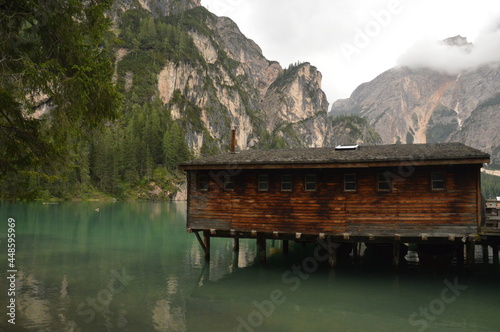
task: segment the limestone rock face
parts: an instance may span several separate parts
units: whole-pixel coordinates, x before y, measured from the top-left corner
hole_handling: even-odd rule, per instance
[[[500,114],[500,63],[493,63],[463,71],[457,74],[449,74],[425,68],[412,69],[407,67],[391,69],[376,77],[373,81],[360,85],[347,100],[339,100],[333,104],[330,115],[355,114],[365,117],[381,136],[383,143],[424,143],[458,141],[492,154],[494,161],[499,164],[500,146],[498,135],[500,128],[500,122],[496,120]],[[456,36],[450,43],[454,43],[461,47],[471,47]]]
[[[195,156],[229,151],[232,126],[237,128],[237,147],[241,150],[253,148],[260,149],[294,147],[318,147],[329,146],[339,143],[347,137],[351,140],[363,140],[364,129],[338,135],[340,127],[334,127],[328,115],[328,101],[321,87],[322,75],[318,69],[309,63],[296,63],[285,69],[277,62],[265,58],[260,47],[253,41],[245,36],[231,19],[214,15],[199,5],[199,0],[116,0],[114,7],[118,22],[123,17],[129,24],[126,29],[129,49],[123,46],[116,50],[116,68],[120,68],[120,62],[128,61],[127,71],[117,71],[115,80],[123,85],[123,90],[132,96],[136,82],[145,82],[144,75],[150,75],[140,68],[144,65],[133,60],[141,57],[147,60],[155,57],[154,47],[164,48],[168,56],[162,59],[160,67],[154,62],[147,65],[156,79],[156,84],[147,86],[139,92],[150,91],[145,99],[152,101],[158,98],[169,112],[170,120],[179,122],[185,134],[186,141]],[[136,36],[130,26],[139,28]],[[189,54],[182,53],[185,49],[189,49]],[[173,48],[164,47],[173,43]]]
[[[309,147],[320,147],[328,144],[328,136],[331,126],[327,118],[328,102],[324,93],[321,89],[322,74],[316,68],[308,63],[304,63],[293,66],[281,72],[266,92],[262,103],[262,107],[266,115],[266,127],[269,132],[274,132],[284,138],[288,146],[299,146],[303,143]]]
[[[243,35],[235,23],[227,17],[218,17],[201,8],[196,8],[198,17],[202,17],[199,27],[187,30],[205,64],[169,61],[158,74],[158,93],[163,103],[171,109],[172,119],[186,123],[186,140],[196,155],[204,154],[204,150],[228,151],[230,134],[232,126],[237,127],[237,144],[239,149],[296,146],[316,147],[327,144],[330,126],[327,114],[328,102],[324,93],[321,89],[321,73],[308,63],[298,64],[285,71],[278,62],[266,60],[257,44]],[[198,119],[191,118],[192,114],[186,108],[186,102],[198,111]],[[192,124],[201,121],[198,126]]]

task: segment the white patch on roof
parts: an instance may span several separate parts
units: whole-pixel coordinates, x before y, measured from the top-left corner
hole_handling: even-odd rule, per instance
[[[360,147],[359,146],[358,144],[354,145],[339,145],[335,147],[336,152],[337,151],[342,150],[356,150]]]

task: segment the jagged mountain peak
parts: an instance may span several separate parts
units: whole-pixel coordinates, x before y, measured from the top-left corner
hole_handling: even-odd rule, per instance
[[[460,46],[458,47],[471,45],[473,44],[468,42],[467,37],[464,37],[460,35],[458,35],[456,36],[447,38],[443,40],[443,42],[451,46]]]
[[[332,105],[331,116],[342,114],[356,114],[366,118],[381,136],[384,143],[425,143],[458,141],[492,154],[493,163],[500,164],[500,123],[491,119],[498,117],[500,110],[500,62],[462,70],[457,73],[449,73],[435,69],[425,68],[396,67],[384,72],[371,81],[360,85],[352,94],[350,98],[337,101]],[[472,47],[465,38],[458,36],[449,39],[448,43],[461,47]]]
[[[464,48],[464,49],[467,53],[471,52],[474,46],[472,43],[468,42],[467,37],[462,37],[461,35],[457,35],[457,36],[447,38],[443,40],[443,43],[449,46],[456,47]]]
[[[171,119],[182,127],[188,145],[195,155],[204,155],[227,151],[229,144],[231,126],[237,126],[237,142],[239,149],[286,147],[319,147],[331,144],[331,121],[327,118],[328,102],[321,88],[322,75],[315,67],[308,63],[295,64],[284,70],[278,62],[265,59],[260,47],[242,33],[234,21],[226,17],[218,17],[203,7],[197,7],[164,17],[153,18],[142,8],[133,7],[131,11],[124,12],[118,20],[120,33],[119,38],[124,42],[119,51],[122,56],[117,56],[117,81],[130,101],[136,103],[149,103],[157,98],[169,112]]]

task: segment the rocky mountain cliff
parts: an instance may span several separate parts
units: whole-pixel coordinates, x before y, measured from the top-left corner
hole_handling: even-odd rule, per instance
[[[199,0],[174,1],[166,0],[116,0],[112,14],[115,19],[117,37],[120,41],[116,50],[116,79],[126,98],[126,106],[149,103],[157,97],[169,111],[172,120],[180,123],[184,131],[187,143],[195,155],[210,154],[228,150],[231,128],[236,125],[238,148],[317,147],[351,142],[342,142],[347,136],[336,136],[331,120],[327,115],[329,105],[325,94],[321,88],[322,73],[309,63],[296,63],[285,69],[278,63],[266,59],[258,45],[243,35],[236,24],[228,17],[218,17],[199,5]],[[359,141],[362,137],[349,137]]]
[[[458,141],[491,153],[494,162],[500,165],[500,123],[498,119],[500,112],[500,62],[469,69],[453,75],[425,68],[413,68],[403,67],[391,69],[383,73],[370,82],[362,84],[354,91],[349,99],[336,101],[332,107],[330,115],[335,116],[342,114],[356,114],[366,118],[381,136],[384,143],[417,143]],[[456,47],[463,47],[469,50],[473,47],[465,38],[457,36],[444,41]]]

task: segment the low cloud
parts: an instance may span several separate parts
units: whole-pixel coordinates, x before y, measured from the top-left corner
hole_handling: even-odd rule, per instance
[[[477,67],[483,65],[500,62],[500,26],[495,25],[483,30],[472,44],[474,45],[450,45],[442,41],[438,41],[427,39],[421,40],[408,49],[398,60],[398,65],[413,68],[429,68],[434,70],[443,71],[450,74],[456,74],[464,70]]]

